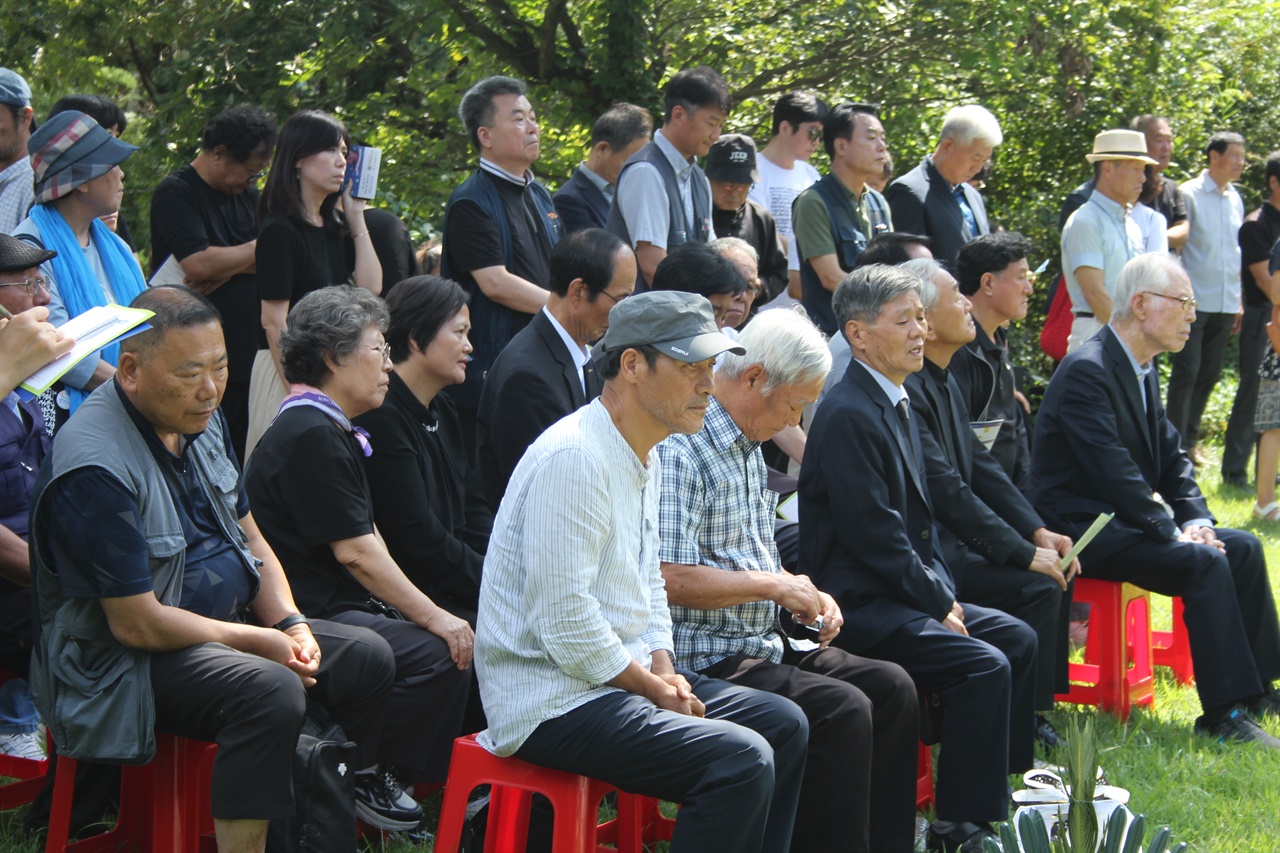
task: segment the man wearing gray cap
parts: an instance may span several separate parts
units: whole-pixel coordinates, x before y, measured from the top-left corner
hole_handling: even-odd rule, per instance
[[[625,791],[681,802],[670,850],[776,851],[789,848],[809,729],[802,711],[787,699],[674,669],[671,621],[658,557],[659,456],[653,448],[669,435],[698,433],[711,400],[714,358],[726,351],[745,353],[717,329],[709,301],[690,293],[663,291],[627,298],[612,310],[599,364],[604,387],[601,397],[558,422],[533,443],[515,469],[494,524],[482,577],[475,659],[489,727],[477,740],[493,753],[606,781]]]
[[[34,200],[32,168],[27,156],[27,144],[33,125],[30,88],[21,76],[6,68],[0,68],[0,233],[8,234],[22,221]]]

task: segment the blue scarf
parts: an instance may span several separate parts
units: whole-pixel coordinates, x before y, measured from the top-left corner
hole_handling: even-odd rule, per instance
[[[39,231],[46,249],[57,251],[59,255],[48,262],[52,267],[55,284],[71,319],[94,307],[108,305],[102,284],[96,278],[75,235],[63,217],[51,205],[37,204],[31,209],[30,216]],[[118,304],[127,306],[147,287],[141,271],[127,245],[98,219],[94,219],[90,227],[91,243],[97,251],[108,277]],[[118,363],[119,345],[117,341],[101,349],[98,356],[114,366]],[[70,403],[70,410],[73,414],[88,395],[86,391],[67,387]]]

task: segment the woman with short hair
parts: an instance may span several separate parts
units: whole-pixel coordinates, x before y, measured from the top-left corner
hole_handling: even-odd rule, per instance
[[[376,451],[364,430],[352,424],[351,419],[381,405],[389,384],[390,354],[383,336],[390,318],[382,300],[359,288],[339,284],[309,293],[293,307],[279,342],[289,392],[247,467],[245,485],[255,518],[287,574],[297,602],[305,614],[372,629],[390,644],[396,663],[396,676],[386,708],[378,766],[356,774],[357,810],[365,821],[386,830],[413,829],[421,818],[421,808],[403,792],[400,782],[444,782],[452,741],[459,733],[467,692],[474,636],[469,625],[436,604],[406,577],[389,553],[376,525],[363,461]],[[391,771],[392,764],[401,769],[399,782]]]

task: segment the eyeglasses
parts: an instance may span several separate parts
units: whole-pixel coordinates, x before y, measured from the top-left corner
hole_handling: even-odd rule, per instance
[[[1190,313],[1195,311],[1198,305],[1198,301],[1192,296],[1178,296],[1150,291],[1143,291],[1144,294],[1158,296],[1167,299],[1180,302],[1184,313]]]
[[[391,361],[391,346],[389,343],[385,343],[379,346],[369,346],[369,348],[376,352],[380,353],[384,361]]]
[[[616,305],[629,296],[632,294],[624,294],[621,296],[616,296],[605,291],[601,291],[600,295],[608,296]]]
[[[39,292],[41,288],[48,289],[48,280],[42,276],[34,276],[18,282],[0,282],[0,286],[15,286],[24,288],[27,295],[34,298]]]
[[[822,138],[823,129],[821,126],[810,127],[807,134],[810,141],[817,141]]]

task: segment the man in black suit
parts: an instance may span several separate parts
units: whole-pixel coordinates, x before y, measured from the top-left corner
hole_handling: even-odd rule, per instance
[[[633,292],[637,272],[634,255],[620,238],[602,229],[590,228],[565,237],[552,253],[550,264],[550,293],[547,304],[501,352],[487,376],[478,411],[477,434],[477,460],[482,490],[492,510],[496,512],[512,472],[529,445],[548,427],[599,395],[601,389],[592,369],[588,345],[603,337],[611,308]]]
[[[982,195],[967,182],[981,170],[1003,138],[999,123],[991,113],[979,105],[971,104],[952,109],[945,117],[937,149],[915,168],[892,183],[885,193],[896,230],[926,235],[931,238],[933,255],[948,265],[953,264],[961,247],[973,238],[990,231]]]
[[[1220,739],[1256,742],[1280,750],[1280,740],[1261,730],[1249,714],[1280,712],[1280,698],[1271,685],[1280,675],[1280,634],[1263,552],[1258,539],[1248,532],[1218,527],[1195,481],[1192,466],[1162,405],[1152,359],[1161,353],[1179,351],[1187,341],[1196,305],[1190,280],[1176,259],[1165,253],[1150,253],[1131,258],[1118,276],[1111,323],[1062,361],[1051,381],[1038,414],[1032,458],[1032,501],[1047,523],[1074,536],[1081,534],[1099,513],[1116,513],[1084,553],[1084,573],[1089,577],[1128,582],[1162,594],[1182,597],[1203,714],[1195,729]]]
[[[935,259],[919,259],[906,262],[899,269],[922,278],[921,298],[929,328],[926,336],[924,369],[908,377],[905,384],[920,433],[930,497],[936,513],[939,546],[963,599],[1002,611],[1027,623],[1037,633],[1039,650],[1034,708],[1039,711],[1053,709],[1056,693],[1068,689],[1067,621],[1070,604],[1069,583],[1079,567],[1074,560],[1065,573],[1059,569],[1060,559],[1070,551],[1073,540],[1049,530],[971,427],[959,385],[949,369],[953,359],[977,334],[969,302],[957,282]],[[1051,748],[1059,740],[1048,719],[1036,714],[1036,738]]]
[[[623,165],[629,157],[650,141],[652,133],[652,118],[647,109],[628,103],[619,103],[598,117],[592,128],[588,156],[553,196],[554,205],[566,234],[594,227],[605,227],[618,176]]]
[[[919,692],[938,695],[943,710],[939,732],[943,753],[937,784],[937,820],[929,830],[930,850],[980,852],[983,838],[993,837],[991,824],[1008,816],[1007,774],[1030,768],[1033,756],[1032,705],[1037,647],[1036,634],[1022,622],[997,611],[958,601],[952,576],[934,548],[934,517],[926,483],[923,450],[902,382],[922,367],[926,329],[918,278],[893,267],[873,265],[854,270],[837,288],[832,306],[854,355],[842,381],[826,396],[814,419],[800,477],[800,569],[836,599],[846,617],[845,628],[834,642],[852,653],[899,663],[912,677]]]

